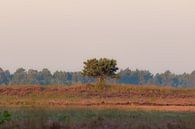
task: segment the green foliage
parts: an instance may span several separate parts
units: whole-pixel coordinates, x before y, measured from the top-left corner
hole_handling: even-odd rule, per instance
[[[22,84],[26,83],[27,77],[27,73],[25,69],[23,68],[19,68],[19,70],[18,68],[14,74],[13,73],[12,84]]]
[[[38,73],[38,79],[40,84],[43,85],[48,85],[52,83],[52,75],[50,71],[48,69],[44,68],[41,72]]]
[[[113,78],[117,76],[116,72],[118,69],[117,65],[117,61],[112,59],[102,58],[101,57],[98,61],[98,59],[94,58],[95,59],[86,60],[88,61],[84,62],[84,68],[82,72],[82,75],[90,77],[93,77],[97,79],[98,86],[103,86],[105,83],[106,78],[111,77],[109,78]]]
[[[37,70],[29,69],[27,73],[27,83],[30,84],[39,84],[38,77],[37,79],[38,75],[38,71]]]
[[[54,83],[56,84],[60,84],[60,85],[68,83],[67,82],[67,76],[66,72],[60,71],[56,71],[53,75]]]
[[[6,122],[11,120],[11,114],[7,111],[2,112],[4,113],[0,113],[0,125]]]
[[[6,74],[3,70],[3,69],[0,68],[0,84],[6,84],[8,80],[6,76]]]
[[[85,108],[74,108],[70,107],[69,109],[67,108],[60,109],[58,108],[43,108],[45,109],[37,108],[20,108],[19,110],[15,108],[11,109],[13,113],[13,117],[11,122],[5,126],[0,126],[1,129],[46,129],[86,129],[144,129],[195,129],[195,117],[194,113],[190,112],[165,112],[153,111],[131,110],[127,110],[107,109]]]
[[[153,77],[152,73],[149,73],[151,72],[144,70],[146,71],[142,70],[137,70],[133,71],[128,68],[124,70],[121,70],[119,74],[120,78],[119,83],[131,84],[142,85],[147,84],[151,84],[153,79]]]

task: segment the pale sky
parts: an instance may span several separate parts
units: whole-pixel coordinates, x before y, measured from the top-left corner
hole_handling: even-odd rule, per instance
[[[0,0],[0,67],[14,71],[19,67],[23,67],[27,69],[32,68],[40,70],[45,67],[53,71],[57,70],[78,71],[82,69],[83,61],[89,58],[96,57],[107,57],[117,59],[119,68],[144,69],[149,70],[154,73],[169,70],[176,73],[190,72],[195,70],[195,0]]]

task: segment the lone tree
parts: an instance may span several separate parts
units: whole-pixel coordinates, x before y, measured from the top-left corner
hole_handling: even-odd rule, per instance
[[[83,68],[82,74],[85,76],[96,78],[97,83],[98,87],[103,87],[105,84],[106,79],[109,77],[109,78],[113,78],[117,77],[116,71],[118,70],[117,63],[117,61],[113,59],[101,58],[99,60],[95,58],[94,59],[90,59],[85,62],[84,63],[84,70]]]

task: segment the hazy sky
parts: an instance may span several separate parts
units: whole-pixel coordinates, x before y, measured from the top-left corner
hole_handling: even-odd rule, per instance
[[[88,58],[97,57],[107,57],[117,59],[120,68],[124,68],[129,67],[133,69],[146,69],[152,72],[162,72],[168,69],[177,73],[190,72],[195,69],[195,0],[0,0],[0,67],[13,71],[19,67],[39,69],[46,67],[53,71],[56,70],[77,71],[82,69],[82,62]]]

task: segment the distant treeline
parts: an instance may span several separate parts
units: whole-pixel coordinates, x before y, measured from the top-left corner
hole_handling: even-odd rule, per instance
[[[81,72],[73,72],[57,71],[53,73],[52,73],[47,69],[46,68],[40,71],[31,69],[30,68],[27,72],[24,68],[20,68],[16,70],[13,74],[8,71],[10,70],[4,70],[0,68],[0,85],[15,85],[28,84],[49,85],[55,84],[58,85],[70,85],[76,83],[90,83],[95,82],[95,79],[93,78],[86,77],[82,76]],[[167,71],[163,73],[158,73],[154,75],[150,72],[145,70],[134,70],[126,69],[118,72],[119,78],[114,80],[113,79],[109,79],[107,80],[111,83],[129,84],[140,85],[152,85],[166,86],[183,87],[195,87],[195,71],[189,74],[188,73],[180,74],[176,74],[172,73],[169,71]]]

